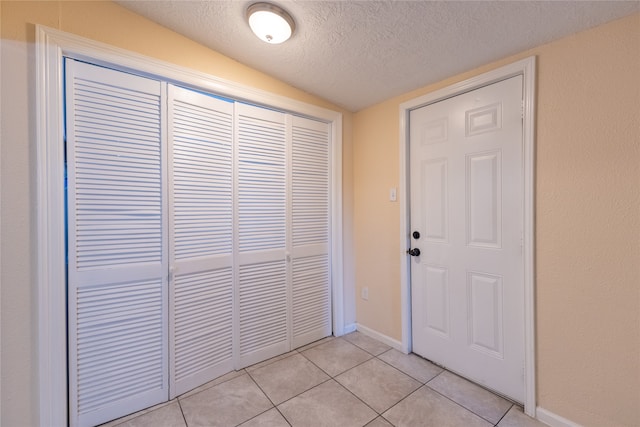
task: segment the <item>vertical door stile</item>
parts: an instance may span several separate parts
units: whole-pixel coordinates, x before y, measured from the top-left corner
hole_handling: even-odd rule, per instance
[[[168,241],[167,251],[169,255],[167,276],[168,278],[168,294],[167,298],[169,306],[169,317],[168,321],[169,333],[169,387],[170,398],[174,398],[174,393],[176,389],[176,376],[175,331],[175,297],[175,281],[174,277],[175,265],[175,236],[173,223],[175,225],[175,211],[173,207],[175,203],[174,196],[175,192],[174,187],[173,167],[174,163],[173,155],[174,135],[172,123],[173,119],[168,112],[165,124],[167,135],[167,157],[168,161],[167,198],[169,208],[168,211],[169,223],[172,226],[167,225]],[[166,89],[167,93],[167,111],[173,111],[173,85],[167,85]]]
[[[285,118],[285,127],[286,153],[285,157],[286,171],[285,188],[287,189],[286,194],[286,250],[285,254],[286,258],[286,274],[287,296],[287,335],[290,345],[290,349],[293,349],[293,289],[292,281],[293,271],[292,246],[293,244],[292,239],[292,166],[291,168],[293,147],[292,136],[292,116],[288,113]]]
[[[238,102],[233,102],[233,133],[232,156],[232,169],[233,207],[232,230],[233,242],[232,246],[233,260],[232,268],[233,270],[233,327],[232,337],[233,345],[233,365],[236,370],[241,369],[240,352],[240,313],[239,305],[240,296],[238,282],[239,284],[239,269],[240,265],[239,258],[239,223],[238,216],[239,208],[238,191],[239,187],[238,178],[238,157],[239,121]]]
[[[169,199],[170,201],[168,172],[169,164],[168,154],[169,150],[168,146],[169,142],[168,127],[168,94],[166,82],[160,82],[160,88],[161,100],[160,104],[161,116],[160,122],[161,144],[161,185],[163,190],[161,194],[162,204],[161,203],[162,217],[162,272],[165,276],[163,282],[165,284],[162,288],[163,316],[163,346],[165,350],[163,353],[164,379],[166,386],[164,399],[168,399],[171,392],[171,384],[170,361],[173,352],[169,345],[170,341],[170,322],[172,322],[172,317],[170,313],[169,301],[170,289],[172,279],[170,272],[169,240],[170,236],[169,231]]]

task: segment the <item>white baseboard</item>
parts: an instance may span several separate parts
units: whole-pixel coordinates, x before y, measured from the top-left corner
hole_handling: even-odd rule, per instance
[[[399,351],[403,351],[402,343],[400,341],[396,340],[378,332],[363,325],[356,323],[356,330],[368,336],[384,343]]]
[[[552,412],[540,407],[536,407],[536,418],[540,421],[552,427],[582,427],[582,425],[578,424]]]

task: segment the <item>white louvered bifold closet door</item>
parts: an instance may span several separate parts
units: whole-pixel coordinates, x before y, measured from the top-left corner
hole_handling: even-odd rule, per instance
[[[95,425],[168,400],[167,326],[167,263],[165,239],[167,220],[163,183],[166,167],[164,134],[163,130],[165,103],[162,96],[164,83],[71,60],[66,60],[68,203],[68,312],[70,423],[74,426]]]
[[[330,191],[331,153],[330,124],[212,96],[156,80],[68,59],[65,68],[67,154],[69,417],[72,426],[94,426],[168,400],[228,372],[268,359],[331,334],[331,254]]]
[[[329,246],[330,224],[330,181],[329,154],[330,156],[329,134],[330,126],[326,123],[299,117],[292,116],[291,145],[291,231],[292,285],[292,347],[296,348],[330,335],[332,331],[331,315],[330,256]]]
[[[240,103],[236,103],[236,145],[237,189],[236,197],[237,261],[237,280],[236,289],[238,316],[237,334],[238,358],[238,369],[291,350],[288,332],[289,315],[286,242],[287,238],[287,161],[286,114]]]
[[[193,91],[169,85],[169,160],[170,228],[170,332],[171,398],[177,396],[219,376],[233,370],[233,179],[233,124],[234,104]]]

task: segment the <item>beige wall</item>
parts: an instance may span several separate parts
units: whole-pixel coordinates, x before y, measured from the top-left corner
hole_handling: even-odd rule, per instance
[[[354,145],[355,228],[357,319],[359,323],[397,340],[401,340],[400,307],[400,255],[399,203],[388,202],[388,189],[399,184],[399,107],[400,103],[533,54],[537,56],[536,223],[536,268],[537,392],[538,405],[558,415],[587,426],[639,426],[640,419],[640,13],[632,16],[577,34],[381,103],[355,114],[353,131]],[[369,286],[369,301],[359,299],[360,289]]]
[[[35,24],[41,24],[217,76],[226,79],[343,113],[345,237],[345,304],[345,322],[355,323],[355,309],[349,310],[349,301],[353,305],[353,260],[349,258],[352,252],[352,181],[351,114],[327,102],[238,63],[109,2],[78,2],[74,1],[14,2],[2,1],[0,10],[2,43],[1,48],[1,120],[0,155],[1,199],[0,230],[3,239],[0,244],[1,280],[1,382],[2,411],[0,423],[5,426],[28,426],[37,424],[37,321],[35,283],[36,260],[35,223],[35,66],[33,61]]]

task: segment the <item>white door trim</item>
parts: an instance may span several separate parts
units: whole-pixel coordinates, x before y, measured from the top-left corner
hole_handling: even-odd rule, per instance
[[[37,138],[36,148],[37,188],[36,200],[37,214],[37,247],[38,371],[39,425],[67,425],[67,382],[65,230],[63,122],[63,65],[64,57],[71,57],[101,65],[109,65],[122,70],[132,70],[192,88],[319,119],[331,124],[332,130],[331,172],[332,204],[331,218],[332,232],[331,238],[332,318],[334,336],[344,334],[342,206],[342,114],[340,113],[239,84],[60,31],[36,25],[36,88]]]
[[[536,58],[532,57],[524,59],[403,103],[400,106],[400,176],[399,197],[403,202],[400,206],[401,212],[400,231],[401,253],[401,293],[402,349],[407,353],[412,350],[411,325],[410,261],[405,252],[410,246],[410,227],[409,215],[410,211],[408,166],[409,142],[408,116],[411,110],[443,100],[517,75],[523,75],[523,136],[524,204],[523,208],[524,216],[523,220],[524,228],[523,239],[525,307],[524,313],[525,359],[524,373],[525,393],[525,413],[535,418],[536,404],[535,361],[535,294],[534,254],[535,242],[534,226],[535,178],[534,172],[535,158],[535,80]]]

